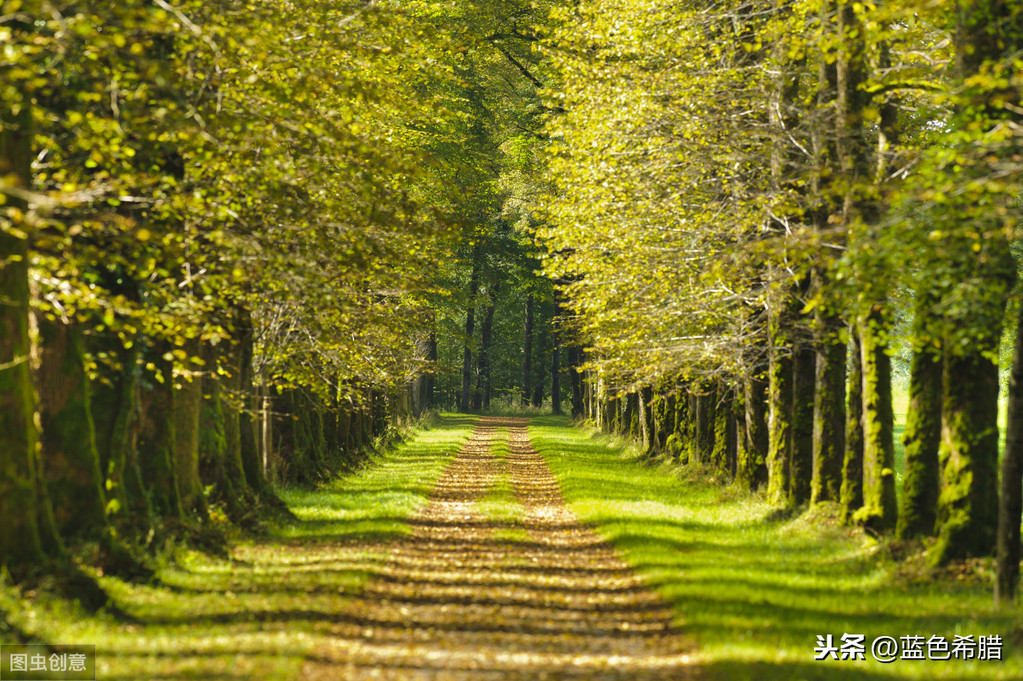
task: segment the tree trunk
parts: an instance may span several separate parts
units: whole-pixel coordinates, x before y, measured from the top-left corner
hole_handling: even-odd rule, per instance
[[[0,366],[0,459],[0,523],[4,524],[0,537],[0,562],[13,569],[38,564],[44,554],[36,515],[41,501],[38,497],[38,464],[36,452],[38,434],[35,421],[36,399],[30,367],[28,248],[26,239],[16,232],[0,228]],[[13,114],[11,101],[0,101],[0,172],[21,189],[31,188],[32,108],[22,96],[20,113]],[[25,201],[8,195],[8,204],[24,209]],[[15,228],[22,229],[26,225],[16,224]]]
[[[863,457],[864,453],[863,426],[863,387],[862,356],[858,329],[853,327],[850,336],[845,448],[842,470],[842,484],[840,498],[841,513],[843,522],[850,522],[855,512],[863,506]]]
[[[843,460],[845,449],[845,407],[847,346],[834,338],[838,320],[821,321],[826,325],[826,337],[821,339],[816,348],[816,369],[813,426],[813,468],[811,488],[811,503],[826,501],[839,501],[841,493]]]
[[[582,416],[583,412],[583,374],[581,368],[583,361],[583,349],[578,346],[574,345],[569,347],[568,352],[570,386],[571,394],[571,412],[573,418],[578,418]]]
[[[768,394],[769,446],[766,464],[768,471],[768,497],[773,504],[787,504],[790,484],[790,463],[792,447],[792,415],[791,408],[793,400],[793,361],[788,340],[781,327],[783,323],[778,314],[772,314],[769,320],[769,383]]]
[[[142,390],[142,419],[139,437],[139,446],[142,472],[154,513],[164,518],[181,519],[183,514],[175,467],[174,468],[175,436],[173,370],[171,364],[160,357],[167,345],[163,344],[155,350],[154,363],[157,367],[158,374],[149,378],[152,382]]]
[[[811,484],[813,463],[814,411],[816,371],[816,353],[814,347],[807,343],[799,343],[794,350],[793,367],[793,391],[791,407],[792,412],[792,446],[789,465],[789,479],[788,504],[794,506],[809,501],[811,494]]]
[[[994,596],[996,604],[1012,605],[1016,598],[1019,584],[1021,551],[1021,537],[1020,530],[1023,519],[1023,305],[1017,313],[1017,321],[1013,362],[1009,381],[1006,440],[1001,469],[1001,490],[996,548],[996,578]]]
[[[982,354],[983,348],[960,356],[946,350],[944,361],[943,435],[942,439],[943,485],[940,493],[937,524],[938,540],[930,557],[934,565],[961,558],[990,555],[994,550],[998,514],[997,485],[998,433],[997,420],[998,370],[996,364]]]
[[[534,296],[531,290],[527,295],[525,306],[524,329],[523,361],[522,368],[521,403],[524,407],[529,404],[532,393],[532,359],[534,312]]]
[[[715,398],[714,418],[713,427],[714,431],[713,440],[713,446],[710,458],[710,463],[717,471],[726,475],[730,475],[729,450],[729,422],[733,409],[733,399],[730,387],[719,381]]]
[[[199,428],[202,403],[202,377],[200,372],[191,371],[178,377],[178,386],[173,401],[174,435],[173,458],[182,508],[187,513],[197,514],[201,517],[208,517],[208,510],[199,473]],[[199,341],[188,342],[186,350],[191,358],[199,355]]]
[[[492,391],[491,377],[490,354],[492,346],[492,333],[500,282],[495,282],[490,288],[488,295],[488,303],[481,331],[481,343],[478,358],[478,380],[476,392],[473,399],[473,409],[477,411],[481,408],[489,411]]]
[[[717,397],[715,391],[708,386],[702,386],[696,389],[700,392],[696,395],[695,436],[695,445],[693,449],[692,463],[699,464],[711,464],[715,439],[715,417]]]
[[[468,297],[468,306],[466,314],[465,337],[463,353],[462,384],[460,410],[467,413],[470,409],[470,395],[472,380],[472,350],[471,346],[475,330],[475,310],[480,272],[480,244],[478,241],[473,247],[472,271],[469,284]]]
[[[905,539],[932,534],[935,527],[940,475],[939,466],[939,451],[941,439],[942,381],[942,355],[931,340],[917,338],[919,346],[914,349],[911,363],[908,410],[903,441],[905,448],[905,469],[897,528],[897,538]],[[926,330],[924,318],[931,314],[930,305],[917,308],[917,335]]]
[[[555,302],[554,313],[552,321],[552,345],[551,368],[551,389],[552,413],[557,414],[562,413],[561,400],[561,375],[560,332],[559,328],[562,311],[560,304],[559,295],[555,290]]]
[[[897,510],[894,465],[894,421],[891,388],[891,362],[886,350],[886,345],[878,339],[882,321],[880,308],[876,308],[860,326],[863,398],[863,436],[864,440],[863,477],[864,506],[855,516],[856,520],[876,530],[891,530],[897,525]]]
[[[249,311],[236,305],[233,318],[234,332],[234,344],[230,347],[232,369],[238,372],[238,386],[234,401],[238,418],[239,440],[239,453],[245,475],[246,486],[258,494],[265,494],[269,492],[264,468],[262,421],[260,415],[263,405],[255,383],[253,363],[254,343],[254,332]]]
[[[42,429],[41,454],[47,489],[59,533],[64,538],[98,537],[107,526],[101,474],[90,401],[90,394],[84,359],[84,352],[80,330],[56,320],[40,318],[40,362],[36,375],[39,399],[39,410]]]
[[[767,483],[768,476],[766,463],[769,449],[769,443],[767,413],[767,386],[761,374],[754,371],[745,377],[743,401],[744,413],[744,422],[739,428],[738,458],[736,468],[736,479],[740,486],[746,489],[755,490]]]

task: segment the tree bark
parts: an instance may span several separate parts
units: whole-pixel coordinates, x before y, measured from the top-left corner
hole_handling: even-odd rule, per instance
[[[38,497],[39,482],[36,449],[39,435],[35,424],[36,398],[30,367],[28,248],[27,239],[19,233],[0,227],[0,453],[0,521],[4,525],[0,537],[0,561],[18,574],[20,567],[36,564],[44,557],[36,514],[42,501]],[[32,110],[25,95],[19,100],[20,112],[14,114],[11,101],[0,101],[0,173],[22,190],[31,188]],[[14,207],[25,208],[25,201],[9,195],[6,200]],[[12,225],[20,230],[25,225]]]
[[[792,444],[789,466],[789,479],[788,504],[794,506],[809,501],[811,494],[811,486],[813,462],[814,412],[816,369],[816,352],[813,346],[808,343],[798,343],[794,349],[793,366],[793,390],[791,406]]]
[[[841,513],[843,522],[850,522],[853,516],[863,505],[863,389],[862,356],[858,329],[853,326],[850,336],[845,448],[842,469],[842,484],[840,498]]]
[[[781,337],[775,334],[769,357],[769,446],[766,464],[768,471],[768,497],[772,503],[779,504],[787,503],[790,477],[790,462],[792,447],[792,431],[791,408],[793,397],[793,362],[788,350],[782,343]]]
[[[472,342],[475,330],[475,311],[481,265],[481,244],[477,242],[473,247],[472,266],[468,292],[468,305],[466,314],[465,333],[465,342],[463,352],[462,385],[460,404],[461,411],[466,412],[470,410],[471,387],[472,381]]]
[[[534,305],[534,296],[531,290],[526,297],[524,317],[524,334],[521,392],[521,403],[524,407],[529,404],[532,394],[532,365],[533,343]]]
[[[481,330],[481,343],[478,358],[478,380],[476,392],[473,398],[473,410],[483,409],[490,410],[492,388],[490,358],[490,353],[492,346],[492,336],[494,319],[499,291],[500,281],[493,283],[488,293],[488,303]]]
[[[994,595],[996,604],[1011,605],[1017,597],[1020,576],[1021,540],[1020,528],[1023,521],[1023,305],[1017,314],[1017,320],[1013,362],[1009,382],[1006,439],[1001,468],[1001,490],[996,547],[996,579]]]
[[[39,318],[40,359],[36,377],[42,433],[40,450],[47,488],[59,534],[66,539],[98,537],[106,527],[105,500],[91,409],[90,394],[84,359],[84,351],[80,330],[58,320]]]
[[[171,364],[162,358],[164,346],[156,348],[154,361],[158,374],[150,378],[151,383],[144,388],[142,394],[142,420],[139,438],[139,446],[142,472],[154,513],[164,518],[181,519],[183,515],[174,458],[175,446],[175,435],[173,371]]]
[[[766,484],[768,479],[768,473],[766,464],[769,448],[769,439],[767,413],[767,385],[760,373],[754,371],[745,377],[743,398],[744,422],[739,429],[739,446],[736,470],[736,480],[744,489],[755,490]]]
[[[199,428],[202,403],[202,377],[200,372],[192,371],[178,377],[176,393],[173,399],[174,443],[172,450],[182,509],[187,513],[204,517],[208,517],[208,510],[199,473]],[[188,342],[186,350],[191,358],[199,356],[199,340]]]
[[[897,522],[897,509],[894,464],[894,420],[891,389],[891,361],[886,351],[887,347],[880,339],[881,307],[875,307],[870,316],[860,324],[860,339],[862,368],[864,457],[863,462],[863,488],[864,506],[855,516],[856,520],[876,530],[893,530]]]
[[[933,340],[926,333],[926,318],[932,314],[930,304],[920,304],[916,312],[915,335],[918,346],[914,348],[911,362],[908,411],[903,441],[905,448],[905,468],[900,509],[897,525],[897,538],[904,539],[933,534],[935,527],[940,475],[939,456],[942,419],[942,355]]]
[[[837,320],[822,321],[826,329],[824,336],[818,342],[816,348],[816,368],[813,425],[813,469],[811,485],[811,504],[826,501],[839,501],[841,493],[843,460],[845,449],[845,419],[846,365],[847,345],[834,338],[839,324]]]

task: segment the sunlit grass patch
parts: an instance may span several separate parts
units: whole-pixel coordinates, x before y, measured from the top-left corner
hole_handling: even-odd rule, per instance
[[[697,645],[697,658],[709,679],[738,680],[970,679],[979,681],[1023,678],[1023,658],[1018,649],[1023,638],[1020,613],[994,610],[989,585],[938,573],[921,582],[904,579],[882,543],[835,523],[833,510],[826,507],[795,515],[776,512],[762,496],[743,493],[673,469],[671,465],[646,461],[608,438],[589,431],[565,428],[567,418],[539,417],[530,426],[531,440],[553,469],[574,512],[585,522],[594,525],[674,608],[677,621]],[[897,661],[891,664],[868,661],[813,661],[817,635],[832,634],[837,641],[843,633],[864,633],[868,642],[879,636],[913,636],[997,635],[1003,637],[1003,660]]]
[[[89,644],[97,646],[97,678],[107,681],[135,681],[139,679],[297,679],[306,656],[327,640],[341,610],[362,588],[387,550],[387,543],[407,533],[405,522],[427,502],[429,491],[444,468],[471,434],[474,419],[448,415],[400,446],[374,455],[364,468],[314,490],[292,488],[280,492],[299,520],[271,528],[267,536],[237,536],[228,559],[180,548],[160,569],[152,584],[136,584],[97,574],[98,580],[122,614],[89,615],[73,603],[50,594],[45,588],[27,596],[0,579],[0,641],[11,642],[26,636],[49,642]]]

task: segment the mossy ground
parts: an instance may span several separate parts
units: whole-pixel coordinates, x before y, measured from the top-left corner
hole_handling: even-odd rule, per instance
[[[534,420],[529,431],[534,444],[549,463],[576,515],[595,526],[675,609],[676,620],[695,641],[707,678],[724,681],[921,679],[1006,680],[1023,678],[1023,614],[1018,610],[1000,611],[993,608],[989,562],[983,560],[939,572],[929,571],[916,553],[901,561],[891,554],[902,549],[839,525],[835,508],[826,505],[804,514],[780,514],[760,495],[751,495],[647,459],[600,434],[567,428],[567,418],[543,417]],[[1004,661],[897,661],[889,665],[868,661],[813,661],[817,635],[833,634],[836,640],[844,633],[864,634],[868,642],[879,636],[1003,636]]]

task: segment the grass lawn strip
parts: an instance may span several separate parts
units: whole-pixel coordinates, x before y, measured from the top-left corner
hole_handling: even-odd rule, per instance
[[[1020,610],[998,611],[992,606],[991,585],[974,570],[919,575],[886,555],[886,547],[859,532],[841,527],[826,507],[801,515],[781,514],[761,497],[682,475],[668,466],[651,464],[606,437],[586,430],[566,428],[568,418],[539,416],[530,423],[530,439],[549,464],[575,514],[609,540],[652,587],[673,604],[676,621],[697,643],[697,657],[708,678],[732,681],[917,679],[1016,680],[1023,678]],[[906,661],[881,664],[871,659],[869,643],[881,635],[940,637],[995,635],[1003,637],[1002,660]],[[843,633],[863,634],[867,643],[867,661],[814,661],[815,636],[832,634],[837,642]]]

